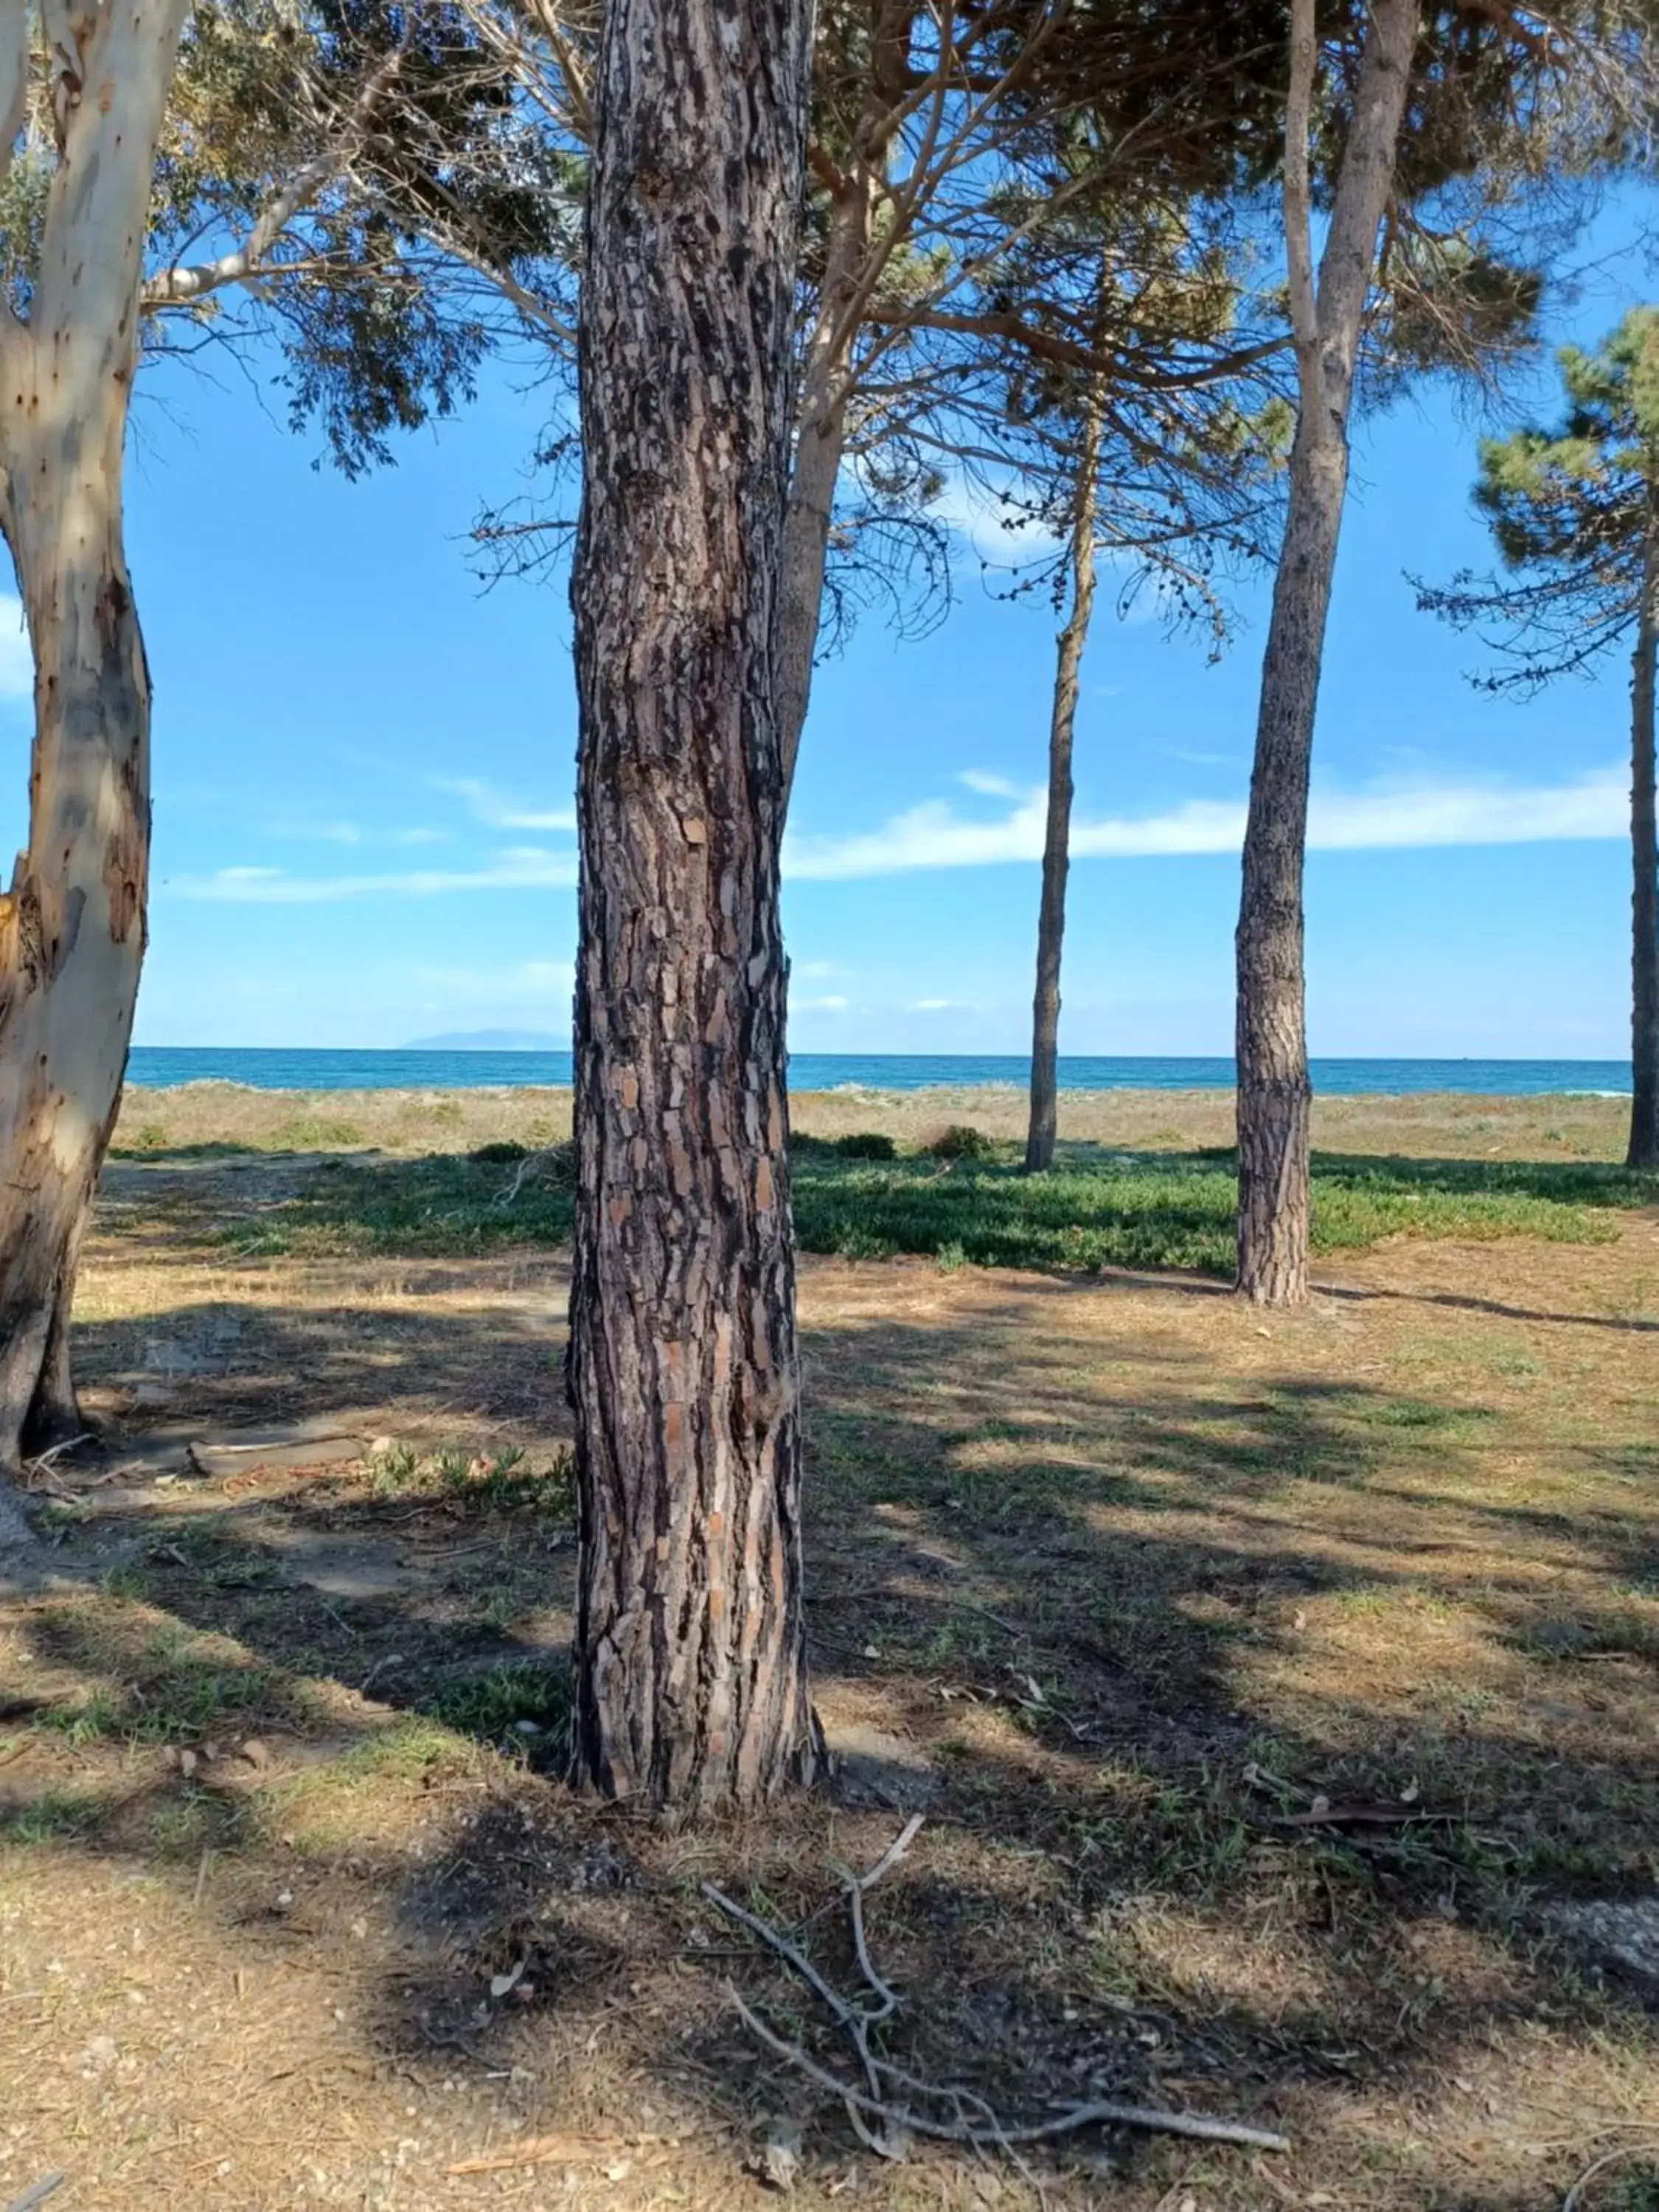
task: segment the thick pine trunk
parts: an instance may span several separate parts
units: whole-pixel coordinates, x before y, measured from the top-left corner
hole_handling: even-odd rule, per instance
[[[803,1638],[799,1390],[783,1036],[786,967],[778,926],[778,858],[783,790],[775,694],[775,592],[787,480],[791,308],[803,159],[810,14],[804,0],[611,0],[603,32],[580,363],[586,496],[573,589],[580,722],[579,804],[581,876],[576,1019],[579,1180],[568,1378],[576,1419],[580,1524],[573,1766],[578,1782],[680,1818],[761,1804],[819,1766]]]
[[[1052,1167],[1057,1133],[1057,1068],[1061,960],[1069,862],[1069,831],[1073,794],[1073,747],[1081,670],[1092,615],[1096,581],[1095,532],[1100,436],[1099,393],[1090,392],[1078,459],[1070,550],[1072,598],[1068,616],[1058,635],[1050,731],[1047,811],[1037,942],[1026,1172],[1042,1172]]]
[[[0,334],[0,509],[25,605],[36,672],[29,840],[0,905],[0,1468],[79,1429],[67,1334],[80,1243],[118,1103],[144,946],[149,848],[149,680],[124,551],[121,485],[126,410],[135,360],[138,280],[152,161],[186,0],[112,0],[73,19],[76,52],[59,50],[53,85],[59,160],[48,194],[28,323],[8,320]]]
[[[1659,591],[1659,546],[1650,532],[1645,558],[1632,684],[1632,1103],[1626,1164],[1641,1169],[1659,1169],[1659,830],[1656,823],[1656,595]]]
[[[1374,265],[1376,234],[1390,191],[1419,17],[1418,0],[1375,0],[1315,298],[1298,258],[1307,252],[1307,102],[1312,82],[1314,28],[1310,0],[1299,0],[1293,16],[1293,108],[1286,127],[1286,210],[1302,401],[1291,463],[1288,510],[1264,659],[1237,937],[1237,1014],[1238,1291],[1255,1303],[1294,1306],[1307,1298],[1310,1085],[1306,1049],[1303,892],[1310,771],[1318,686],[1347,472],[1347,438],[1355,362]]]

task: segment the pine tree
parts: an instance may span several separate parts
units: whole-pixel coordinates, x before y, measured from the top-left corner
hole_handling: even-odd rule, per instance
[[[1659,585],[1659,307],[1634,309],[1594,352],[1569,346],[1558,356],[1565,409],[1556,428],[1524,427],[1504,439],[1482,441],[1475,502],[1490,524],[1504,574],[1482,579],[1465,571],[1447,587],[1419,586],[1419,606],[1462,627],[1479,631],[1497,664],[1474,680],[1492,691],[1528,694],[1561,675],[1587,672],[1624,640],[1632,641],[1632,1100],[1627,1159],[1632,1168],[1659,1169],[1659,834],[1656,830],[1655,672]]]

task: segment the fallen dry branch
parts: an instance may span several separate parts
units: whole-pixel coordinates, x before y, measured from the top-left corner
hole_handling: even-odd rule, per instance
[[[444,2169],[447,2175],[457,2176],[499,2172],[554,2162],[574,2165],[615,2158],[629,2145],[618,2136],[579,2136],[564,2134],[555,2134],[520,2140],[452,2163]]]
[[[1197,2114],[1099,2100],[1070,2107],[1045,2121],[976,2129],[966,2124],[939,2121],[865,2095],[765,2027],[729,1983],[727,1991],[743,2021],[774,2054],[793,2065],[822,2087],[881,2118],[888,2125],[918,2136],[983,2149],[1005,2148],[1049,2141],[1092,2125],[1125,2125],[1200,2140],[1234,2143],[1277,2151],[1289,2151],[1290,2139],[1277,2133]],[[941,2085],[930,2092],[947,2100],[961,2094]]]
[[[872,2010],[841,1994],[790,1937],[706,1881],[702,1894],[784,1961],[822,2002],[851,2042],[865,2078],[864,2088],[845,2080],[769,2027],[728,1982],[727,1995],[744,2023],[765,2047],[841,2100],[856,2132],[865,2145],[885,2158],[901,2157],[906,2137],[915,2136],[959,2144],[981,2151],[1000,2150],[1019,2163],[1019,2147],[1048,2142],[1093,2125],[1121,2125],[1196,2139],[1284,2151],[1291,2146],[1278,2133],[1201,2115],[1103,2100],[1073,2106],[1048,2119],[1008,2126],[980,2096],[957,2087],[924,2081],[872,2051],[870,2033],[898,2008],[902,1999],[878,1971],[871,1956],[862,1910],[864,1894],[904,1855],[923,1823],[917,1814],[866,1875],[842,1875],[858,1966],[878,2002]],[[958,2118],[945,2120],[894,2100],[884,2085],[889,2082],[923,2100],[955,2106]],[[969,2103],[984,2114],[982,2124],[959,2117]],[[872,2117],[881,2124],[878,2135],[867,2124]]]
[[[64,2172],[58,2172],[46,2176],[16,2196],[3,2209],[3,2212],[35,2212],[64,2183],[67,2177]]]
[[[1391,1826],[1452,1819],[1453,1815],[1435,1808],[1419,1805],[1361,1802],[1330,1803],[1319,1800],[1304,1811],[1274,1817],[1273,1825],[1288,1829],[1322,1826]]]
[[[1562,2212],[1580,2212],[1590,2182],[1604,2171],[1634,2156],[1652,2154],[1651,2146],[1641,2144],[1626,2144],[1601,2154],[1580,2174],[1563,2201]],[[1634,2124],[1647,2133],[1659,2135],[1659,2127],[1652,2127],[1638,2123]]]

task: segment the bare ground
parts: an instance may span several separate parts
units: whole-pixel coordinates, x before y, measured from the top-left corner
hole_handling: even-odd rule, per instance
[[[0,2199],[61,2168],[65,2207],[759,2206],[766,2130],[799,2123],[802,2204],[1121,2206],[1130,2212],[1308,2205],[1542,2212],[1602,2153],[1622,2151],[1582,2200],[1607,2212],[1659,2203],[1659,1214],[1621,1212],[1611,1243],[1395,1243],[1328,1268],[1307,1316],[1264,1320],[1196,1279],[1030,1277],[902,1261],[805,1265],[812,1634],[819,1704],[846,1759],[841,1790],[747,1827],[679,1838],[570,1798],[551,1770],[569,1622],[561,1254],[531,1250],[462,1261],[226,1261],[207,1227],[277,1202],[302,1162],[172,1158],[117,1166],[78,1313],[89,1402],[127,1452],[40,1469],[54,1580],[9,1594],[0,1629]],[[848,2057],[812,1998],[700,1895],[709,1879],[795,1936],[843,1988],[856,1986],[836,1869],[871,1864],[914,1810],[926,1825],[868,1905],[874,1962],[902,1996],[885,2048],[917,2076],[956,2081],[1013,2121],[1091,2094],[1224,2114],[1289,2134],[1282,2156],[1091,2130],[1026,2162],[924,2143],[886,2164],[860,2146],[837,2100],[759,2049],[733,2013],[727,1983],[828,2067]],[[1604,1102],[1363,1102],[1321,1141],[1353,1150],[1605,1157],[1618,1132]],[[1215,1101],[1123,1098],[1076,1105],[1073,1137],[1214,1142]],[[409,1145],[557,1135],[556,1105],[505,1095],[411,1127]],[[797,1115],[805,1127],[906,1129],[904,1113],[995,1127],[996,1098],[850,1108],[843,1094]],[[177,1092],[127,1115],[167,1115],[163,1143],[304,1144],[239,1093],[237,1127],[187,1122]],[[198,1474],[185,1448],[270,1431],[289,1441]],[[449,2170],[535,2140],[535,2163]],[[314,1143],[387,1142],[362,1106],[356,1133]]]

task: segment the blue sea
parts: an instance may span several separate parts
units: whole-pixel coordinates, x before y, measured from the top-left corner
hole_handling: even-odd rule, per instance
[[[469,1049],[337,1050],[136,1047],[130,1056],[128,1080],[146,1087],[220,1080],[261,1089],[308,1091],[564,1086],[571,1081],[571,1055],[561,1051]],[[1563,1094],[1628,1095],[1632,1087],[1630,1063],[1613,1060],[1378,1059],[1314,1059],[1310,1068],[1315,1091],[1328,1096],[1457,1092],[1495,1096]],[[1027,1084],[1030,1061],[1024,1056],[799,1054],[792,1057],[789,1081],[795,1091],[864,1089],[891,1091]],[[1226,1089],[1235,1081],[1231,1057],[1061,1056],[1058,1072],[1060,1088],[1080,1091]]]

